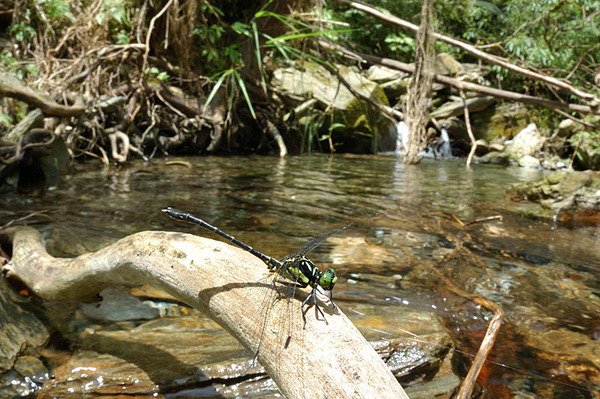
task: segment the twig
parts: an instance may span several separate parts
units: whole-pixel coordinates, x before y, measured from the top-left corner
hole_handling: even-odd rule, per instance
[[[44,214],[49,211],[45,210],[42,210],[40,211],[35,211],[25,216],[15,219],[12,220],[2,226],[0,226],[0,230],[2,230],[14,224],[14,223],[23,221],[39,215],[48,216]]]
[[[474,297],[473,301],[488,309],[494,311],[494,315],[488,326],[488,328],[477,353],[466,376],[461,385],[456,399],[470,399],[472,396],[473,389],[480,372],[495,342],[504,318],[504,312],[498,305],[493,302],[481,297]]]
[[[463,226],[470,226],[475,224],[484,223],[497,220],[501,221],[503,220],[503,216],[501,215],[493,215],[495,216],[491,216],[479,219],[467,223]]]
[[[464,116],[466,128],[468,134],[471,141],[471,149],[467,158],[466,167],[469,168],[473,157],[475,153],[478,143],[475,139],[474,135],[471,128],[470,117],[465,95],[464,90],[460,89],[459,91],[463,104]]]

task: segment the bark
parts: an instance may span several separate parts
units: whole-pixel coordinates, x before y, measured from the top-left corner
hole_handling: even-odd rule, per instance
[[[20,279],[38,296],[48,301],[80,299],[93,296],[105,288],[118,285],[131,286],[149,284],[168,292],[179,300],[203,311],[237,338],[241,343],[252,351],[257,351],[259,342],[258,360],[265,368],[287,398],[408,398],[385,364],[344,314],[337,308],[324,307],[328,321],[316,320],[313,310],[307,311],[307,320],[304,330],[299,305],[308,292],[298,289],[300,298],[293,298],[290,305],[286,300],[265,301],[264,298],[272,298],[277,288],[263,279],[268,273],[266,266],[251,254],[221,242],[186,234],[155,231],[141,232],[124,238],[106,248],[71,259],[52,257],[46,252],[40,234],[30,227],[12,231],[13,257],[5,267],[8,274]],[[286,347],[288,333],[272,326],[289,326],[293,336]]]
[[[420,161],[427,144],[427,134],[426,125],[428,121],[428,104],[430,99],[433,80],[434,59],[435,55],[432,19],[433,9],[433,0],[424,0],[421,15],[421,24],[417,33],[416,41],[415,70],[410,82],[406,99],[403,105],[404,119],[408,129],[408,142],[404,143],[404,163],[415,164]]]

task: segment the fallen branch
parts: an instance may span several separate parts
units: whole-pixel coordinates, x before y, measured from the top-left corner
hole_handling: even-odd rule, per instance
[[[577,104],[552,101],[524,94],[484,86],[441,75],[434,75],[434,81],[445,84],[459,89],[486,94],[494,97],[517,102],[539,106],[551,109],[559,109],[589,114],[600,115],[600,108]],[[354,60],[360,60],[361,62],[379,65],[413,74],[415,69],[414,65],[408,64],[392,59],[357,52],[336,44],[321,40],[317,43],[326,48],[339,51],[348,58]]]
[[[581,90],[568,83],[553,77],[546,75],[515,65],[505,59],[484,52],[472,45],[463,41],[434,32],[434,37],[439,40],[460,48],[465,51],[481,60],[500,66],[506,69],[536,80],[552,85],[567,91],[572,94],[588,101],[598,103],[598,100],[594,94],[588,93]],[[337,0],[338,2],[346,5],[374,16],[380,19],[394,24],[414,32],[418,32],[418,26],[395,16],[380,11],[367,4],[358,1],[348,0]]]
[[[274,285],[263,281],[268,271],[262,262],[248,253],[224,243],[187,234],[155,231],[141,232],[124,238],[98,251],[71,259],[51,257],[46,251],[40,234],[30,227],[9,231],[14,253],[11,261],[3,268],[8,274],[21,280],[38,296],[47,301],[88,298],[111,286],[138,286],[144,284],[152,285],[169,293],[179,300],[201,310],[226,329],[251,351],[256,351],[260,342],[259,360],[287,398],[408,398],[385,364],[345,315],[337,308],[324,307],[328,322],[315,319],[314,311],[307,312],[307,320],[304,330],[300,311],[302,298],[292,298],[292,307],[284,300],[267,303],[264,299],[276,295]],[[288,332],[268,327],[290,325],[281,320],[291,323],[292,338],[287,346]],[[307,292],[299,290],[299,296],[306,297]]]

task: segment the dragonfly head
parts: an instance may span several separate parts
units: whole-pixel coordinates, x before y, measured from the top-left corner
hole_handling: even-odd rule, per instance
[[[328,268],[323,272],[319,278],[318,285],[324,289],[325,290],[331,291],[337,281],[337,276],[333,268]]]

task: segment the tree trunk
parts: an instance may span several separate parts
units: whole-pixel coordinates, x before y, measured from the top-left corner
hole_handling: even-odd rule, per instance
[[[433,35],[432,17],[434,0],[425,0],[422,7],[421,16],[421,22],[416,39],[415,72],[411,79],[404,105],[404,112],[405,122],[408,128],[408,141],[404,145],[404,163],[415,164],[420,161],[426,146],[427,133],[426,126],[428,119],[428,106],[434,73],[435,39]]]

